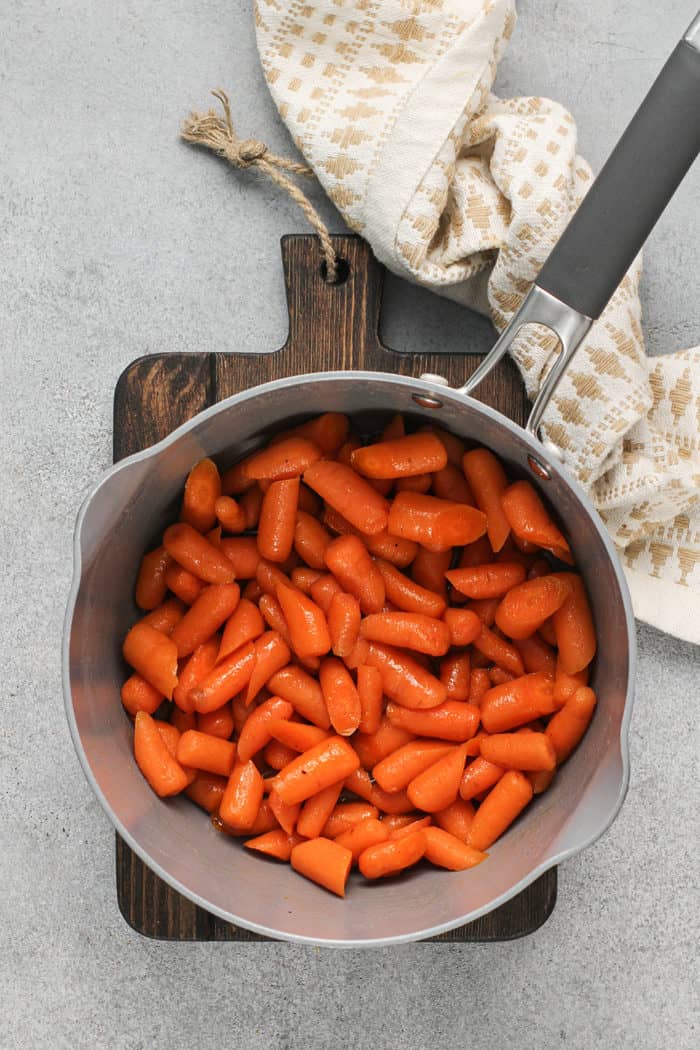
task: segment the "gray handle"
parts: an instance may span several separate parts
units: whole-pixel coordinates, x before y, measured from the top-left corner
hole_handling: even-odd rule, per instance
[[[616,147],[545,263],[536,281],[538,286],[581,314],[597,320],[700,150],[700,51],[686,38],[676,47]]]

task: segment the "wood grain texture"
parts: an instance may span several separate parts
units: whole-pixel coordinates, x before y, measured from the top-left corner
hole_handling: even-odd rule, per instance
[[[244,388],[283,376],[329,370],[362,369],[412,375],[428,372],[444,375],[453,386],[463,382],[479,362],[465,346],[461,354],[404,355],[382,346],[379,328],[383,268],[375,261],[366,243],[355,237],[334,237],[339,256],[348,262],[348,278],[338,285],[328,286],[322,279],[317,241],[311,236],[290,236],[282,239],[282,254],[289,312],[289,335],[283,348],[266,355],[193,353],[145,356],[131,363],[119,379],[114,398],[114,461],[154,443],[204,408]],[[119,908],[129,925],[147,937],[168,940],[256,941],[265,939],[216,918],[175,892],[150,871],[117,835],[116,840],[116,882]],[[545,873],[527,889],[499,909],[470,924],[433,939],[442,942],[495,941],[514,939],[532,932],[547,919],[556,901],[557,869]],[[504,361],[496,374],[483,384],[479,397],[521,423],[525,420],[528,405],[518,376],[510,361]]]

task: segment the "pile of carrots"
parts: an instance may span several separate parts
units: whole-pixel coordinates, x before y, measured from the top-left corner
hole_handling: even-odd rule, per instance
[[[353,865],[368,879],[392,875],[424,859],[448,870],[474,867],[535,796],[545,790],[587,730],[597,700],[587,681],[597,642],[583,582],[574,569],[569,544],[529,481],[510,481],[498,459],[485,448],[468,449],[455,435],[429,427],[407,435],[402,416],[393,417],[377,441],[363,446],[345,415],[328,413],[281,434],[221,475],[210,458],[195,464],[186,481],[180,520],[166,529],[160,546],[144,556],[138,575],[135,602],[146,614],[127,632],[122,653],[133,671],[120,692],[125,709],[134,719],[134,752],[139,768],[159,797],[183,793],[208,812],[218,831],[245,839],[245,848],[290,863],[302,874],[342,897]]]

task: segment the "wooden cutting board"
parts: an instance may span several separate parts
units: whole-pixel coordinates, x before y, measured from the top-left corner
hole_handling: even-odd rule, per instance
[[[357,237],[334,237],[344,279],[334,286],[323,282],[317,238],[310,236],[289,236],[282,239],[282,255],[289,313],[289,335],[284,347],[269,354],[247,354],[236,345],[233,325],[231,353],[196,353],[158,354],[141,357],[128,366],[117,383],[114,402],[114,462],[154,443],[201,410],[237,392],[282,376],[328,370],[365,369],[417,376],[425,372],[443,374],[453,386],[463,383],[480,361],[465,347],[461,354],[400,354],[383,346],[378,335],[383,272],[366,243]],[[116,844],[117,899],[124,918],[137,931],[149,937],[170,940],[254,941],[266,939],[220,920],[188,901],[152,873],[117,835]],[[555,905],[557,881],[556,869],[552,869],[503,907],[471,923],[434,939],[453,942],[509,940],[532,932],[546,920]],[[480,388],[480,398],[518,422],[524,424],[528,406],[516,369],[506,359]]]

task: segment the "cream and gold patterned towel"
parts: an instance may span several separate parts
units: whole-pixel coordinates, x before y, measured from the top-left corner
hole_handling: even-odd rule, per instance
[[[298,146],[352,229],[362,234],[388,269],[490,315],[499,330],[507,324],[591,181],[591,168],[576,152],[576,127],[568,111],[544,98],[497,99],[491,92],[497,64],[516,21],[513,0],[256,0],[257,39],[264,72],[275,101]],[[700,642],[700,348],[650,360],[645,357],[638,290],[640,267],[638,260],[578,353],[545,417],[544,432],[563,452],[568,467],[590,493],[619,549],[639,618],[689,641]],[[537,392],[554,353],[553,339],[528,328],[513,351],[531,397]]]

